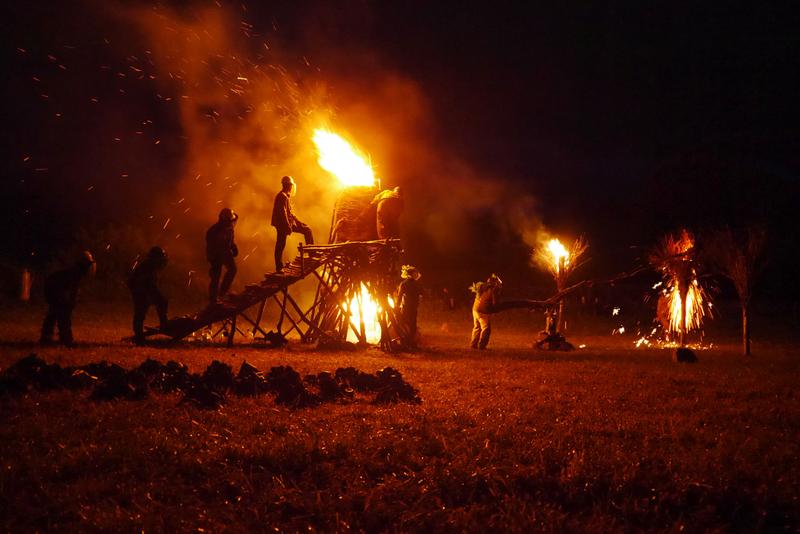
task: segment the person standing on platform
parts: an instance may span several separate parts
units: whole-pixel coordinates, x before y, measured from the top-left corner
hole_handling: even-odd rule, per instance
[[[294,179],[290,176],[284,176],[281,180],[282,189],[275,197],[272,214],[271,225],[276,228],[277,234],[274,256],[276,269],[279,273],[283,271],[283,252],[285,248],[287,237],[292,233],[297,232],[303,234],[306,245],[311,245],[315,242],[310,227],[298,220],[292,211],[291,197],[295,196],[297,188]]]

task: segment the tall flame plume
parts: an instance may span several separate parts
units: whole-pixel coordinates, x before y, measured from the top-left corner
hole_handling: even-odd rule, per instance
[[[315,129],[312,139],[318,153],[318,165],[335,176],[345,186],[371,186],[375,184],[375,174],[368,158],[364,156],[346,140],[336,133],[323,129]]]
[[[557,274],[561,269],[562,265],[566,267],[569,261],[569,253],[562,243],[556,237],[548,242],[547,249],[552,257],[553,266],[552,267]]]

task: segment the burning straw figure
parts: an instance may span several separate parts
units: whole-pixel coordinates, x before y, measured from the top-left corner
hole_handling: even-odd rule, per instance
[[[546,246],[539,248],[535,253],[535,260],[552,275],[556,283],[558,293],[562,293],[567,287],[567,282],[571,274],[586,261],[581,259],[588,248],[588,244],[582,236],[574,241],[568,250],[558,239],[551,239]],[[555,326],[557,332],[562,332],[564,328],[565,299],[561,297],[558,301],[558,307]]]
[[[685,228],[678,237],[668,234],[650,254],[648,259],[651,266],[661,273],[663,281],[662,293],[659,298],[657,315],[668,335],[677,335],[679,344],[684,347],[687,333],[701,328],[705,315],[710,315],[709,301],[707,295],[698,278],[694,238]]]
[[[402,190],[399,186],[391,190],[385,190],[375,196],[370,204],[376,208],[376,234],[378,239],[383,239],[400,238],[400,229],[399,222],[404,206]]]

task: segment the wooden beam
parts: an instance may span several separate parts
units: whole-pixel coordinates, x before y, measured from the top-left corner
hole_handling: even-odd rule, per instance
[[[235,334],[237,330],[236,325],[237,319],[237,315],[234,315],[231,321],[231,329],[228,337],[227,344],[229,348],[233,346],[233,342]]]

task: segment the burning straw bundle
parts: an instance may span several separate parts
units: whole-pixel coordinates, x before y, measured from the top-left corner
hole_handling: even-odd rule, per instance
[[[334,209],[331,230],[330,242],[334,243],[350,241],[367,241],[377,239],[376,224],[376,208],[371,202],[378,192],[377,188],[369,186],[353,186],[344,189],[337,199]]]
[[[691,331],[700,329],[706,316],[711,316],[710,300],[699,280],[694,237],[684,228],[678,237],[667,235],[650,253],[648,259],[650,265],[662,274],[662,292],[659,298],[657,314],[660,321],[667,334],[677,335],[679,344],[684,347],[686,334]]]

